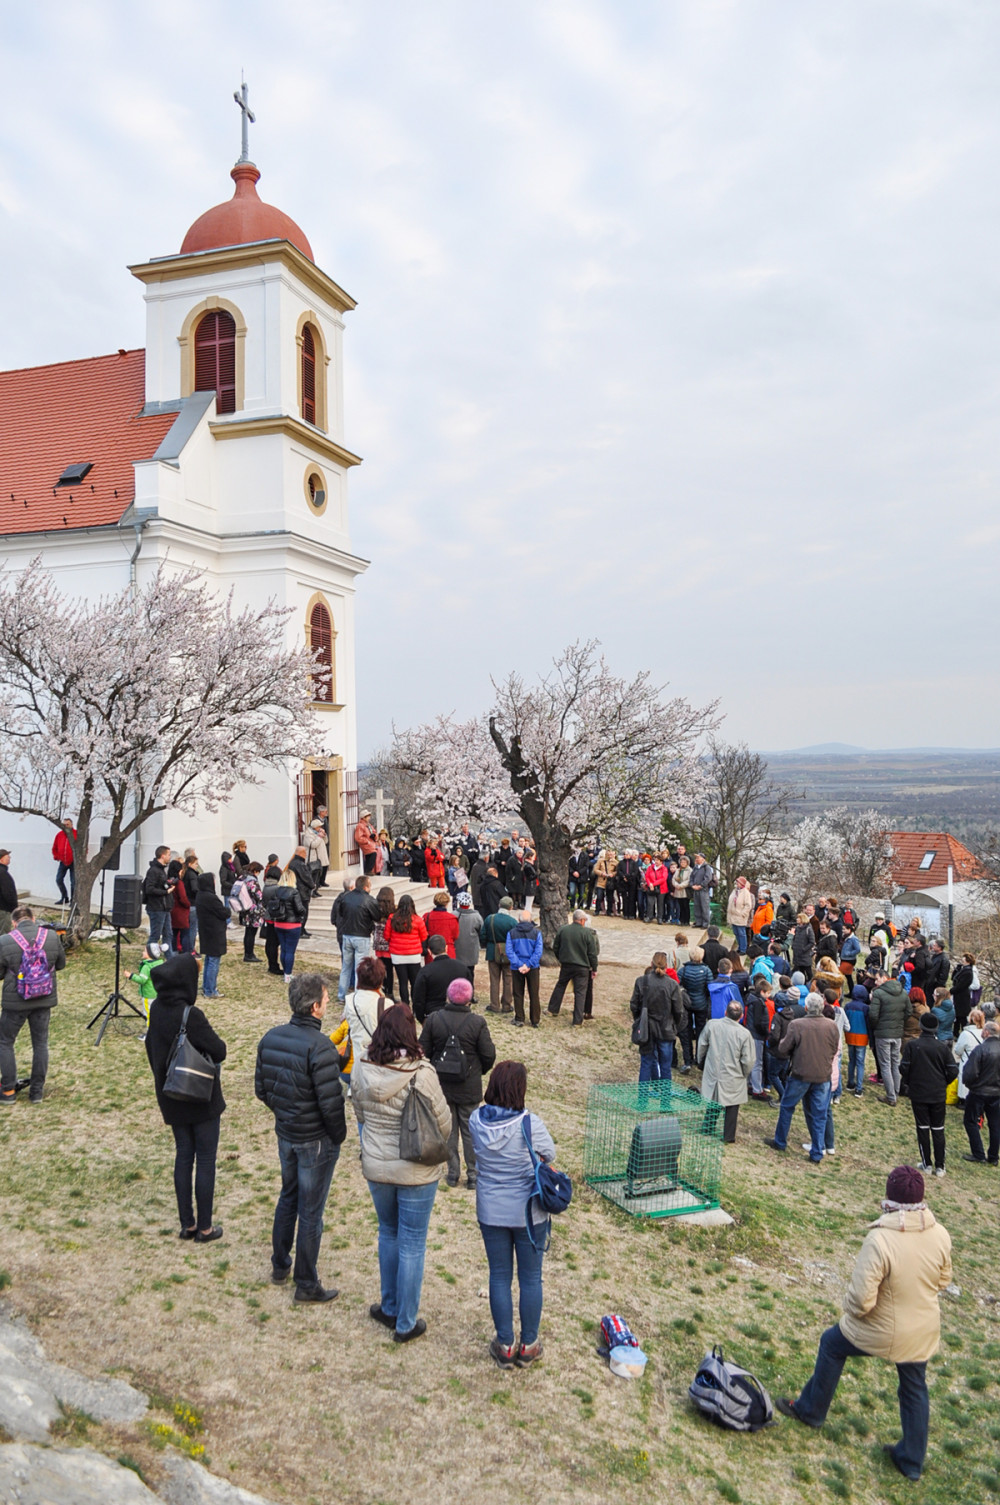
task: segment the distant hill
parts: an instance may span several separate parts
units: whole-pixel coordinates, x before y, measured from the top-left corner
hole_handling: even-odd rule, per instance
[[[984,749],[929,747],[874,749],[838,742],[830,742],[788,750],[763,751],[760,755],[769,758],[849,757],[861,756],[878,757],[935,757],[976,758],[986,756],[992,757],[1000,753],[1000,749]]]
[[[839,742],[816,747],[765,755],[772,779],[785,788],[791,800],[787,823],[824,812],[834,805],[845,804],[856,810],[875,807],[884,815],[888,829],[907,831],[947,831],[973,849],[989,830],[1000,829],[1000,751],[965,749],[854,750]]]
[[[812,745],[792,750],[784,750],[764,752],[763,757],[836,756],[856,755],[867,753],[869,749],[859,746],[838,742],[825,743]]]

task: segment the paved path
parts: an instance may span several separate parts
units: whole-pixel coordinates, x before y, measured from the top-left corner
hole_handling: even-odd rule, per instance
[[[591,916],[590,923],[598,934],[602,961],[644,968],[649,965],[653,952],[662,949],[671,952],[677,932],[686,934],[689,944],[702,944],[706,936],[705,930],[690,927],[664,926],[602,916]],[[311,905],[308,926],[311,938],[303,942],[303,950],[311,950],[336,957],[339,953],[334,932],[328,920],[335,892],[326,889]],[[414,897],[419,912],[424,913],[432,907],[434,891],[423,885],[409,884],[407,880],[396,880],[392,885],[397,893],[410,892]],[[374,879],[373,890],[379,884]]]

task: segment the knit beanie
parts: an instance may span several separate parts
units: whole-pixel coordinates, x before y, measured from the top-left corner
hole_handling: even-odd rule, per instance
[[[796,986],[801,986],[805,984],[805,979],[804,974],[800,969],[793,972],[791,979],[792,984]]]
[[[932,1012],[928,1011],[920,1017],[920,1026],[922,1031],[929,1033],[936,1033],[939,1026],[939,1020]]]
[[[886,1199],[899,1203],[912,1206],[924,1201],[925,1185],[923,1176],[916,1167],[900,1166],[890,1172],[886,1185]]]
[[[469,1004],[473,996],[473,987],[469,979],[459,978],[454,980],[449,984],[446,995],[448,1002],[461,1005]]]

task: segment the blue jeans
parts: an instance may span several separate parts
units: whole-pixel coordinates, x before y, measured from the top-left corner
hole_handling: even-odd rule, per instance
[[[898,1363],[897,1367],[899,1407],[903,1439],[893,1448],[894,1458],[901,1472],[913,1480],[920,1477],[927,1448],[929,1417],[929,1402],[926,1381],[926,1363]],[[837,1389],[846,1358],[867,1355],[842,1334],[839,1324],[826,1330],[821,1337],[813,1374],[794,1404],[798,1416],[808,1424],[819,1427],[824,1421]]]
[[[735,943],[742,955],[746,955],[748,946],[748,927],[733,925],[733,930]]]
[[[286,978],[292,975],[295,954],[301,934],[301,926],[285,928],[278,928],[280,960],[279,965]]]
[[[202,990],[204,995],[209,997],[217,996],[217,986],[220,957],[208,956],[203,959]]]
[[[282,1187],[275,1211],[272,1236],[272,1266],[277,1275],[285,1274],[291,1267],[291,1249],[294,1241],[296,1247],[293,1278],[296,1285],[313,1290],[320,1286],[317,1265],[323,1229],[323,1216],[330,1185],[339,1154],[339,1146],[327,1137],[305,1143],[295,1143],[278,1136],[278,1149],[282,1175]]]
[[[793,1075],[788,1077],[782,1097],[774,1137],[775,1146],[782,1150],[786,1149],[789,1130],[796,1105],[801,1102],[811,1140],[810,1158],[817,1163],[823,1158],[831,1087],[830,1082],[812,1083]]]
[[[520,1343],[528,1348],[537,1341],[543,1302],[542,1274],[543,1252],[533,1247],[524,1227],[512,1228],[479,1223],[489,1265],[489,1297],[491,1313],[499,1342],[507,1348],[514,1344],[512,1288],[515,1254],[517,1263],[519,1291]]]
[[[60,862],[57,867],[56,883],[62,903],[69,904],[71,901],[71,897],[75,892],[75,877],[73,864],[67,864]],[[70,895],[66,894],[65,879],[68,874],[70,882]]]
[[[661,1041],[659,1042],[650,1042],[648,1046],[640,1049],[639,1082],[661,1079],[671,1080],[671,1068],[673,1052],[673,1042]]]
[[[436,1180],[424,1185],[406,1186],[369,1181],[368,1185],[379,1223],[378,1246],[381,1288],[381,1306],[385,1315],[396,1318],[396,1331],[402,1334],[413,1330],[418,1316],[425,1257],[427,1231],[437,1189]]]
[[[752,1094],[761,1094],[764,1087],[763,1077],[765,1044],[764,1040],[754,1036],[753,1041],[755,1053],[755,1062],[749,1078],[749,1089]]]
[[[372,937],[343,935],[341,942],[341,963],[338,990],[338,999],[343,1002],[347,993],[356,987],[356,968],[361,959],[372,954]]]
[[[151,911],[147,909],[147,914],[149,930],[149,944],[160,944],[169,954],[172,948],[172,932],[170,911]]]
[[[856,1092],[858,1096],[862,1095],[865,1077],[867,1045],[848,1045],[848,1069],[847,1088]]]
[[[192,904],[190,912],[190,920],[188,932],[188,949],[193,954],[197,949],[198,925],[198,919],[195,907]]]

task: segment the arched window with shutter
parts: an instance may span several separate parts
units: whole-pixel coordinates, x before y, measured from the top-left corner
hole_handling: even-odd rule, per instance
[[[220,309],[207,312],[199,322],[195,334],[195,391],[215,391],[218,413],[233,413],[236,409],[236,326],[232,314]]]
[[[302,378],[301,382],[302,402],[302,416],[308,422],[315,425],[317,412],[316,355],[316,344],[312,326],[306,323],[302,332]]]
[[[325,677],[315,674],[313,682],[313,699],[318,702],[333,703],[335,699],[334,687],[333,632],[330,611],[319,601],[312,608],[309,620],[309,638],[314,662],[319,669],[328,671]]]

